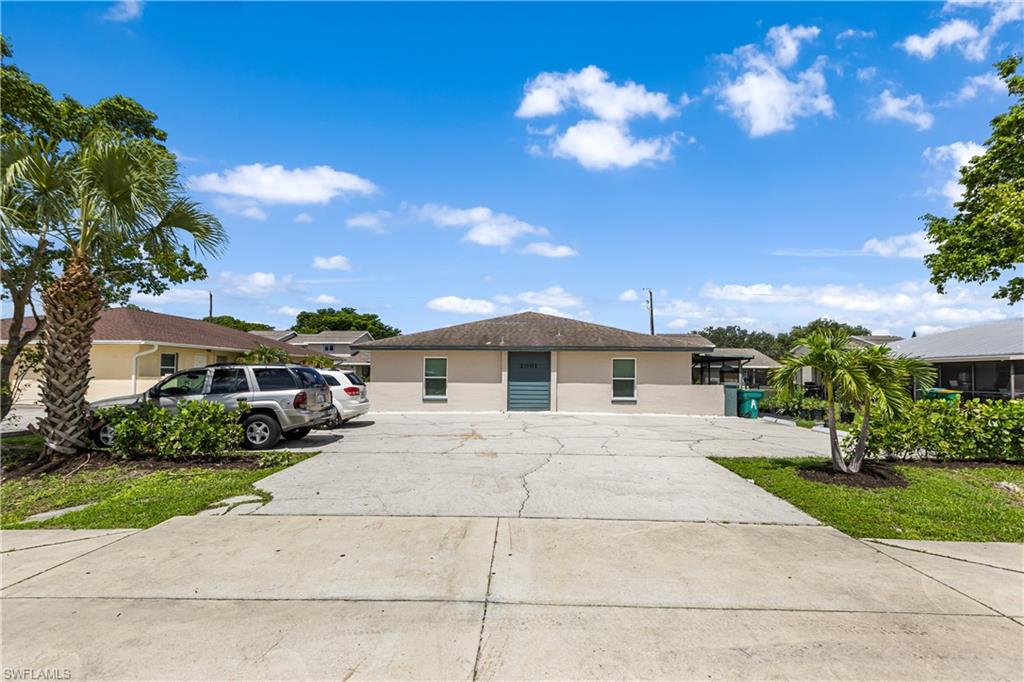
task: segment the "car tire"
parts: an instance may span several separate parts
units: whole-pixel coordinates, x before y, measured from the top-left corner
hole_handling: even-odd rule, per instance
[[[252,414],[243,421],[244,445],[246,449],[255,450],[264,450],[274,447],[281,439],[281,429],[276,419],[271,416],[263,414]]]
[[[111,448],[113,445],[113,426],[110,424],[104,424],[92,430],[91,435],[92,439],[97,446],[104,448]]]
[[[312,429],[309,427],[304,427],[292,430],[284,433],[283,436],[285,440],[297,440],[303,438],[309,434]]]

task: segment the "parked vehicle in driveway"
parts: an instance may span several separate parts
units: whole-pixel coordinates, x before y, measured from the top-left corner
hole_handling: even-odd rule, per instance
[[[370,406],[364,380],[357,374],[351,371],[333,370],[319,370],[330,388],[333,399],[333,407],[335,412],[334,421],[331,425],[336,426],[343,424],[356,417],[367,413]]]
[[[94,411],[104,407],[140,405],[144,402],[155,402],[161,407],[175,411],[181,401],[206,400],[222,403],[229,409],[237,409],[243,401],[249,406],[243,417],[245,447],[258,450],[271,448],[282,439],[293,440],[305,437],[313,427],[327,423],[334,419],[333,396],[324,377],[316,369],[294,364],[259,364],[253,365],[226,363],[180,371],[169,376],[142,394],[96,401],[89,406]],[[95,440],[101,445],[109,447],[114,439],[111,425],[97,423],[93,433]]]

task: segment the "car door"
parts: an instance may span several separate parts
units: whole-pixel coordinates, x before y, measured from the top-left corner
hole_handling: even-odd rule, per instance
[[[151,397],[159,406],[173,412],[177,411],[179,404],[183,401],[203,399],[209,372],[207,368],[196,368],[175,373],[156,386]]]
[[[249,384],[245,369],[241,367],[214,367],[212,371],[209,385],[206,394],[206,400],[222,403],[229,410],[237,410],[241,401],[252,402],[252,389]]]

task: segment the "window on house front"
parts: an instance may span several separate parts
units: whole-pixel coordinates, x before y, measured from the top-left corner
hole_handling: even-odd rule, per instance
[[[636,400],[636,360],[632,358],[618,358],[612,360],[612,400]]]
[[[425,399],[445,399],[447,396],[447,358],[424,358],[424,390],[423,395]]]
[[[176,372],[178,367],[178,353],[161,353],[160,358],[160,375],[162,376]]]
[[[324,344],[323,347],[323,351],[327,352],[331,352],[334,351],[334,344]]]
[[[227,363],[228,361],[228,356],[226,355],[221,355],[217,354],[215,358],[215,362],[218,363]]]

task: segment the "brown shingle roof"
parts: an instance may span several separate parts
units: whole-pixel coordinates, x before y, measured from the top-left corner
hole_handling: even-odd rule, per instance
[[[730,358],[739,356],[751,358],[743,367],[754,369],[767,369],[776,368],[782,366],[777,361],[757,349],[749,348],[734,348],[716,347],[714,352],[703,354],[711,359],[719,355]]]
[[[253,349],[260,345],[285,349],[292,357],[303,357],[322,354],[296,346],[204,321],[149,311],[125,308],[114,308],[102,311],[93,336],[94,342],[133,341],[173,344],[214,349],[244,351]],[[10,319],[0,320],[0,340],[6,340]],[[34,320],[27,319],[24,326],[29,329],[34,326]]]
[[[533,312],[524,312],[511,315],[352,345],[354,349],[383,350],[415,349],[484,350],[548,349],[557,350],[621,350],[696,351],[711,350],[714,346],[707,339],[696,334],[669,337],[644,334],[573,319]]]

